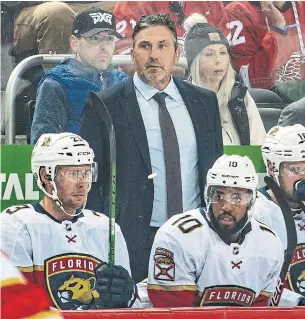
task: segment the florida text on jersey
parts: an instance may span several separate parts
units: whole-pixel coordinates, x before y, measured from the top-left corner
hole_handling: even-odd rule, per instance
[[[219,306],[229,305],[242,306],[250,306],[259,302],[267,304],[267,299],[274,290],[280,271],[283,259],[282,247],[279,238],[267,227],[252,219],[243,230],[242,235],[238,243],[225,243],[213,229],[205,217],[204,210],[197,209],[174,216],[170,219],[158,230],[153,246],[149,266],[148,288],[149,296],[154,306],[191,306],[196,305],[204,306],[208,305]]]
[[[0,216],[1,226],[1,233],[3,248],[9,255],[13,262],[21,271],[28,280],[46,289],[55,307],[64,310],[80,309],[84,306],[89,304],[100,296],[95,289],[96,282],[94,271],[96,265],[103,261],[108,261],[108,252],[109,220],[107,216],[84,209],[81,214],[68,221],[59,222],[46,212],[38,202],[34,204],[10,207]],[[129,259],[126,244],[119,226],[116,224],[116,258],[115,263],[122,266],[130,272]]]

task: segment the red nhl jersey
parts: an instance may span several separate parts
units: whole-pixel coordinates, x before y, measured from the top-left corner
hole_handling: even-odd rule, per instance
[[[274,31],[273,26],[269,24],[265,14],[261,9],[260,5],[251,3],[246,1],[233,1],[224,8],[218,26],[232,43],[232,61],[235,69],[238,73],[243,65],[247,69],[247,73],[252,87],[261,88],[267,88],[277,82],[298,79],[304,79],[305,55],[305,51],[301,52],[305,39],[305,2],[301,1],[295,1],[296,7],[296,13],[291,6],[281,13],[285,17],[287,29],[286,36]],[[300,33],[297,26],[299,26]]]
[[[118,1],[114,8],[113,12],[116,17],[117,31],[127,38],[118,42],[116,48],[116,54],[129,54],[132,43],[132,31],[137,21],[144,15],[151,15],[157,13],[168,13],[176,25],[178,40],[181,50],[181,56],[184,56],[184,42],[186,34],[185,30],[183,28],[183,23],[184,19],[193,13],[199,13],[205,16],[210,24],[214,25],[218,22],[223,5],[222,1]]]

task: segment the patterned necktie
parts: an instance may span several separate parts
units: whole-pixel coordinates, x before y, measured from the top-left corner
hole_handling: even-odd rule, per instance
[[[182,195],[181,171],[180,162],[180,157],[179,146],[174,125],[171,117],[166,107],[165,99],[167,94],[163,92],[154,95],[153,98],[159,105],[159,119],[163,143],[164,157],[165,161],[166,173],[167,204],[168,218],[176,214],[183,212]]]

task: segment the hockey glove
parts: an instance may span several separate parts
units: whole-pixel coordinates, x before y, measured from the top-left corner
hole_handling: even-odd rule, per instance
[[[98,308],[127,308],[132,306],[136,299],[137,293],[137,288],[135,283],[130,276],[127,270],[121,266],[114,265],[111,269],[107,263],[103,262],[95,267],[96,285],[96,289],[99,294],[99,301]]]

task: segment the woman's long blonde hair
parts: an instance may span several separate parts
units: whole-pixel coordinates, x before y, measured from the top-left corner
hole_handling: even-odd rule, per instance
[[[233,86],[235,82],[235,72],[232,67],[231,62],[229,62],[227,71],[225,75],[220,84],[219,89],[216,93],[218,99],[218,103],[220,108],[226,108],[231,97],[231,93]],[[192,78],[192,84],[204,88],[204,86],[200,73],[200,57],[202,53],[202,50],[193,61],[190,68],[190,74]]]

